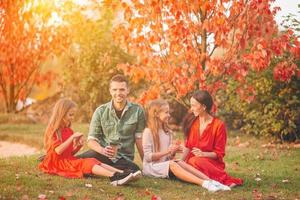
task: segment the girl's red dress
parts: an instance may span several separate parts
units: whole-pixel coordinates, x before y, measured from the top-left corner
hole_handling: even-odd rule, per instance
[[[187,138],[185,146],[191,150],[194,147],[198,148],[202,151],[207,152],[214,152],[217,154],[217,158],[215,159],[204,157],[197,157],[190,151],[186,158],[186,162],[205,174],[210,178],[214,180],[218,181],[223,184],[230,186],[232,184],[243,185],[243,179],[234,178],[228,175],[225,171],[225,163],[223,162],[223,158],[225,155],[225,148],[227,137],[225,125],[220,119],[214,118],[211,123],[207,125],[207,126],[200,137],[199,130],[199,124],[200,126],[199,118],[196,118],[191,127],[188,138]]]
[[[54,134],[50,148],[47,150],[47,154],[44,160],[38,166],[43,172],[63,176],[69,178],[78,178],[83,177],[83,174],[91,174],[93,166],[100,163],[99,161],[93,158],[77,159],[79,158],[74,157],[73,153],[72,153],[74,149],[72,144],[68,146],[64,152],[60,155],[57,154],[54,149],[70,137],[74,132],[69,128],[65,128],[61,130],[61,137],[62,141],[58,139],[57,134]]]

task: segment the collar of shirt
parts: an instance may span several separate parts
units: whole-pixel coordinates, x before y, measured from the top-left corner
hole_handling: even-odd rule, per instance
[[[132,105],[132,103],[128,101],[126,101],[126,103],[125,108],[124,108],[121,116],[123,116],[123,115]],[[108,105],[109,108],[111,112],[115,113],[116,115],[115,110],[113,106],[113,100],[111,100]]]

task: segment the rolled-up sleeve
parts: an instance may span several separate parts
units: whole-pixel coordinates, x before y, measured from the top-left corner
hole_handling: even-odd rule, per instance
[[[141,107],[138,111],[138,117],[137,126],[135,134],[135,138],[142,138],[142,134],[145,128],[145,116],[144,111]]]
[[[92,117],[91,123],[90,124],[88,136],[87,140],[96,140],[99,144],[100,142],[100,138],[103,133],[102,132],[101,117],[101,113],[99,107],[94,113]]]
[[[227,135],[226,128],[224,123],[222,123],[218,129],[216,133],[216,140],[214,148],[214,152],[216,153],[219,160],[222,160],[225,155],[225,148],[227,139]]]
[[[152,161],[153,147],[153,141],[150,129],[146,128],[143,132],[142,142],[144,154],[144,158],[147,162],[151,162]]]

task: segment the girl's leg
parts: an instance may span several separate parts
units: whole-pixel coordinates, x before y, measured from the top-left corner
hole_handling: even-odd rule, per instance
[[[209,180],[204,180],[200,178],[192,173],[188,171],[183,168],[177,163],[173,161],[170,161],[170,169],[176,177],[182,180],[187,182],[196,184],[201,186],[211,192],[215,192],[219,190],[221,190],[222,189],[217,187]]]
[[[92,173],[96,175],[108,177],[112,177],[113,176],[115,172],[109,170],[101,166],[102,164],[100,165],[94,165],[92,169]]]
[[[209,180],[210,178],[200,171],[192,166],[183,161],[178,161],[177,164],[178,162],[178,166],[179,164],[182,168],[191,173],[199,178],[206,180]]]
[[[201,186],[202,185],[204,180],[198,177],[181,167],[180,165],[173,161],[170,161],[170,169],[177,178],[179,178],[179,179],[187,182],[196,184]]]
[[[123,170],[120,170],[109,165],[103,163],[99,164],[104,168],[112,172],[116,172],[123,173]]]

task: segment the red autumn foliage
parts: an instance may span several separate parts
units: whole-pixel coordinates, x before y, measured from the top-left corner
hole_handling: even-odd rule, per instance
[[[219,1],[215,0],[187,1],[177,1],[171,0],[163,1],[150,0],[146,1],[132,0],[128,3],[122,2],[122,7],[125,19],[114,29],[114,39],[129,53],[136,56],[136,65],[122,65],[125,73],[133,78],[135,82],[146,78],[149,82],[150,88],[142,96],[141,101],[144,102],[150,97],[156,96],[157,93],[168,93],[179,100],[189,92],[198,88],[207,88],[213,93],[226,87],[226,82],[230,77],[238,81],[242,86],[246,84],[245,79],[250,71],[260,73],[269,67],[273,58],[282,56],[287,52],[292,53],[285,66],[294,66],[295,60],[299,58],[299,42],[291,30],[283,33],[279,32],[274,16],[280,8],[276,7],[270,8],[273,0]],[[296,73],[295,67],[284,68],[279,66],[274,75],[278,80],[287,81]],[[250,91],[250,96],[246,95],[249,91],[239,92],[248,101],[252,101],[255,92]],[[240,89],[247,89],[252,86],[245,86]],[[292,40],[294,44],[290,45]],[[155,95],[151,95],[153,91]]]
[[[49,20],[52,15],[50,10],[47,10],[47,6],[38,1],[20,1],[4,0],[0,2],[0,68],[0,99],[4,100],[7,113],[8,112],[15,112],[17,101],[26,99],[30,93],[34,85],[39,85],[44,83],[50,85],[55,75],[50,71],[46,72],[41,72],[41,64],[51,55],[59,53],[68,43],[67,31],[61,26],[54,26],[49,24]]]

